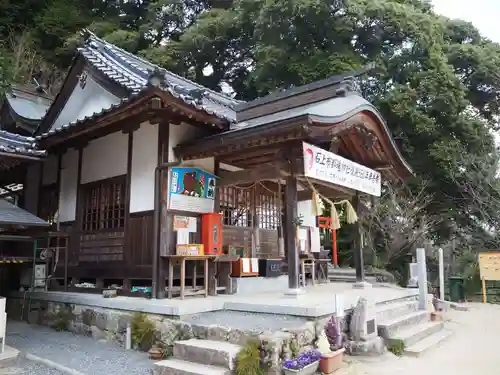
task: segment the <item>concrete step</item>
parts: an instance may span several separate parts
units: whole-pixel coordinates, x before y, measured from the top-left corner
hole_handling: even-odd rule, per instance
[[[418,310],[418,301],[414,299],[405,300],[399,301],[393,303],[389,303],[377,306],[376,317],[378,322],[381,322],[393,319],[397,317],[409,314]]]
[[[379,321],[377,325],[378,331],[378,335],[386,339],[394,336],[396,332],[406,327],[430,320],[430,315],[428,311],[418,311],[407,314],[384,321]]]
[[[175,342],[173,350],[173,357],[179,359],[200,364],[219,366],[232,370],[233,370],[236,356],[241,349],[241,346],[229,343],[230,342],[222,342],[207,340],[191,339],[189,340],[179,341]]]
[[[423,354],[428,350],[436,347],[440,345],[444,341],[452,335],[452,331],[447,330],[443,329],[431,335],[420,341],[415,344],[405,348],[404,354],[410,356],[417,357]]]
[[[350,282],[355,283],[356,281],[356,276],[354,275],[344,275],[332,274],[328,274],[328,279],[333,282]],[[365,281],[366,281],[371,284],[376,283],[376,278],[374,277],[365,277]]]
[[[355,275],[355,269],[351,268],[335,268],[333,265],[329,264],[328,267],[328,273],[335,273],[341,275]]]
[[[231,375],[232,371],[226,368],[214,366],[203,364],[198,364],[178,359],[168,359],[158,362],[154,363],[152,371],[152,375]]]
[[[440,321],[435,322],[429,321],[430,322],[425,322],[414,325],[396,332],[393,336],[389,337],[388,341],[394,340],[403,341],[406,348],[414,345],[430,336],[443,330],[444,326],[444,322]]]

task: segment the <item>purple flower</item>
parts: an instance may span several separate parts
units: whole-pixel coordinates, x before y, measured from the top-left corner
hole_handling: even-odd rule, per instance
[[[293,359],[284,361],[283,367],[287,369],[295,370],[299,370],[315,362],[319,361],[321,357],[321,353],[316,350],[308,350]]]

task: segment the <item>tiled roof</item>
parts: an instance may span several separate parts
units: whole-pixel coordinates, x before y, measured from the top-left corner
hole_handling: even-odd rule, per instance
[[[38,149],[34,138],[11,133],[0,129],[0,152],[14,154],[37,157],[42,157],[46,155],[46,151]]]
[[[241,102],[202,86],[179,76],[111,44],[99,38],[90,32],[86,31],[87,37],[85,45],[78,50],[90,64],[114,81],[132,92],[137,93],[146,88],[150,79],[154,75],[160,75],[164,80],[164,88],[174,96],[183,100],[187,103],[218,117],[233,122],[237,119],[233,107]]]
[[[19,116],[28,120],[40,121],[45,115],[52,102],[52,100],[40,94],[34,93],[24,89],[13,87],[11,91],[6,94],[6,100],[12,110]]]
[[[48,227],[50,224],[38,217],[12,204],[4,199],[0,199],[0,226],[11,225],[17,225],[27,227],[39,226]]]

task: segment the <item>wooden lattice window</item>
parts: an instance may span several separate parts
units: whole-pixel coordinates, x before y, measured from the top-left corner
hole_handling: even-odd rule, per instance
[[[223,215],[223,224],[226,225],[241,227],[253,227],[252,212],[251,208],[252,206],[253,188],[246,189],[234,187],[223,187],[216,190],[218,190],[220,205],[220,211]]]
[[[38,216],[51,224],[55,223],[55,216],[58,209],[58,199],[59,197],[57,184],[53,184],[41,187],[39,197],[39,212]]]
[[[269,192],[262,192],[256,196],[256,210],[259,220],[258,224],[261,229],[277,230],[279,225],[280,217],[280,207],[278,203],[278,199],[277,195],[273,195]]]
[[[85,232],[91,231],[112,230],[124,228],[125,222],[125,176],[116,178],[89,183],[81,186],[82,192],[82,230]]]

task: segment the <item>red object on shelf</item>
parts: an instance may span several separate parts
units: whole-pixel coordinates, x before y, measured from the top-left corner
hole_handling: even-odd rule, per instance
[[[222,244],[222,214],[218,213],[208,213],[202,215],[201,230],[202,242],[204,246],[204,251],[205,255],[223,255]]]
[[[332,260],[334,265],[338,265],[338,253],[337,246],[336,229],[333,229],[331,223],[331,217],[323,217],[317,216],[316,219],[317,227],[321,228],[328,229],[331,231],[332,235]]]

